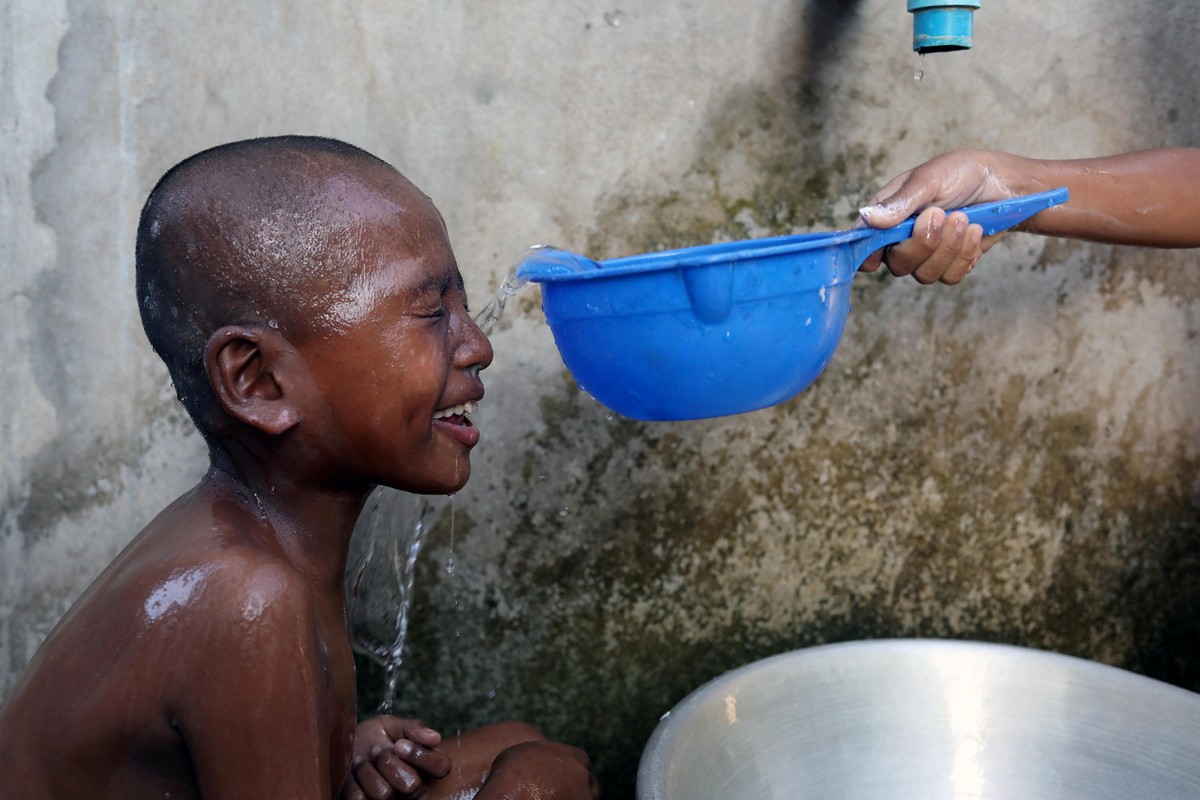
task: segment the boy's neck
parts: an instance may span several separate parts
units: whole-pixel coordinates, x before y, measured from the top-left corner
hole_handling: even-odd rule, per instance
[[[299,483],[292,475],[264,467],[263,463],[250,455],[210,441],[210,468],[203,481],[205,486],[232,497],[264,525],[255,526],[256,532],[266,531],[270,542],[297,570],[311,578],[315,583],[341,593],[350,539],[356,522],[372,488],[335,490]]]

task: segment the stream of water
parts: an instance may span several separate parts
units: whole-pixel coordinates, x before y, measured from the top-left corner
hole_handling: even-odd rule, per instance
[[[434,513],[434,503],[428,498],[380,488],[373,496],[359,523],[351,555],[354,567],[348,589],[348,617],[354,649],[384,668],[386,679],[384,693],[378,706],[378,713],[391,714],[393,709],[412,603],[415,567]],[[524,259],[546,248],[537,245],[528,249],[503,279],[493,296],[473,318],[486,336],[498,325],[509,299],[531,286],[529,282],[517,277],[517,271]],[[449,552],[445,567],[449,579],[455,582],[454,506],[451,498]],[[460,612],[457,587],[454,591],[455,616]]]

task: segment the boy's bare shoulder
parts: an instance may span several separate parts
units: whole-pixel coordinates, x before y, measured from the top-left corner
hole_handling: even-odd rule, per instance
[[[255,702],[296,694],[295,686],[284,685],[271,697],[273,675],[297,672],[310,676],[321,671],[321,662],[303,663],[297,653],[317,651],[316,605],[309,582],[280,555],[257,545],[240,524],[211,526],[185,502],[174,504],[142,531],[81,597],[46,640],[0,710],[0,755],[37,759],[22,775],[9,776],[18,786],[43,784],[42,766],[68,774],[87,774],[99,781],[124,769],[110,759],[112,752],[127,752],[126,765],[140,776],[141,764],[178,764],[185,758],[179,749],[181,730],[192,747],[217,747],[230,738],[215,734],[234,725]],[[0,794],[11,788],[0,781]]]
[[[227,632],[242,635],[259,635],[264,626],[288,622],[298,615],[303,615],[311,604],[310,587],[302,575],[284,561],[251,547],[232,546],[219,549],[208,549],[197,559],[177,562],[148,592],[144,606],[147,617],[176,616],[172,622],[185,630],[211,622],[224,626],[241,622],[255,624],[247,628],[226,628]]]
[[[236,637],[258,638],[276,635],[274,627],[299,625],[312,613],[313,586],[279,551],[263,544],[238,524],[227,524],[199,532],[185,526],[164,537],[168,552],[161,559],[152,554],[145,561],[149,570],[143,577],[143,617],[152,624],[170,621],[174,634],[188,636],[203,632],[209,640]],[[144,561],[135,554],[134,561]]]
[[[302,636],[310,627],[316,603],[312,584],[263,533],[263,523],[250,515],[215,513],[211,501],[195,491],[167,507],[127,547],[89,589],[59,626],[53,639],[88,648],[91,639],[130,642],[128,648],[100,648],[135,671],[155,669],[157,652],[171,652],[175,673],[181,676],[193,662],[203,670],[211,647],[261,647],[278,636]]]

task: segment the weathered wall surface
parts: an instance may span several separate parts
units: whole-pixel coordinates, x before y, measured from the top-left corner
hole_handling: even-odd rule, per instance
[[[132,245],[137,209],[156,177],[179,158],[220,141],[288,131],[346,138],[397,164],[443,209],[476,306],[528,244],[541,241],[606,256],[674,245],[849,226],[856,208],[890,176],[950,147],[993,147],[1046,158],[1092,155],[1163,144],[1200,145],[1200,7],[1189,1],[984,3],[972,52],[929,57],[919,84],[902,0],[594,4],[580,0],[514,0],[500,7],[469,2],[324,4],[281,2],[252,14],[190,3],[0,0],[0,131],[5,149],[0,228],[0,696],[65,607],[150,516],[202,474],[205,458],[140,331],[132,289]],[[614,417],[576,388],[558,358],[532,292],[519,297],[497,333],[473,484],[439,508],[420,568],[400,705],[446,730],[515,714],[589,748],[614,796],[628,795],[640,747],[663,711],[708,677],[762,655],[819,642],[882,636],[967,637],[1034,645],[1098,659],[1200,689],[1200,349],[1200,254],[1115,248],[1016,235],[1006,238],[960,288],[926,287],[877,275],[857,278],[848,331],[827,373],[804,395],[773,409],[721,420],[648,425]],[[367,670],[364,703],[379,692]]]

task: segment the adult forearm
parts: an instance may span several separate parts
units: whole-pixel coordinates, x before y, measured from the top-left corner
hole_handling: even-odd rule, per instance
[[[1023,230],[1049,235],[1084,239],[1109,243],[1161,247],[1200,247],[1200,148],[1160,148],[1106,157],[1070,160],[1037,160],[1001,153],[992,154],[996,173],[1016,195],[1067,185],[1071,195],[1069,203],[1046,210],[1019,227]]]

